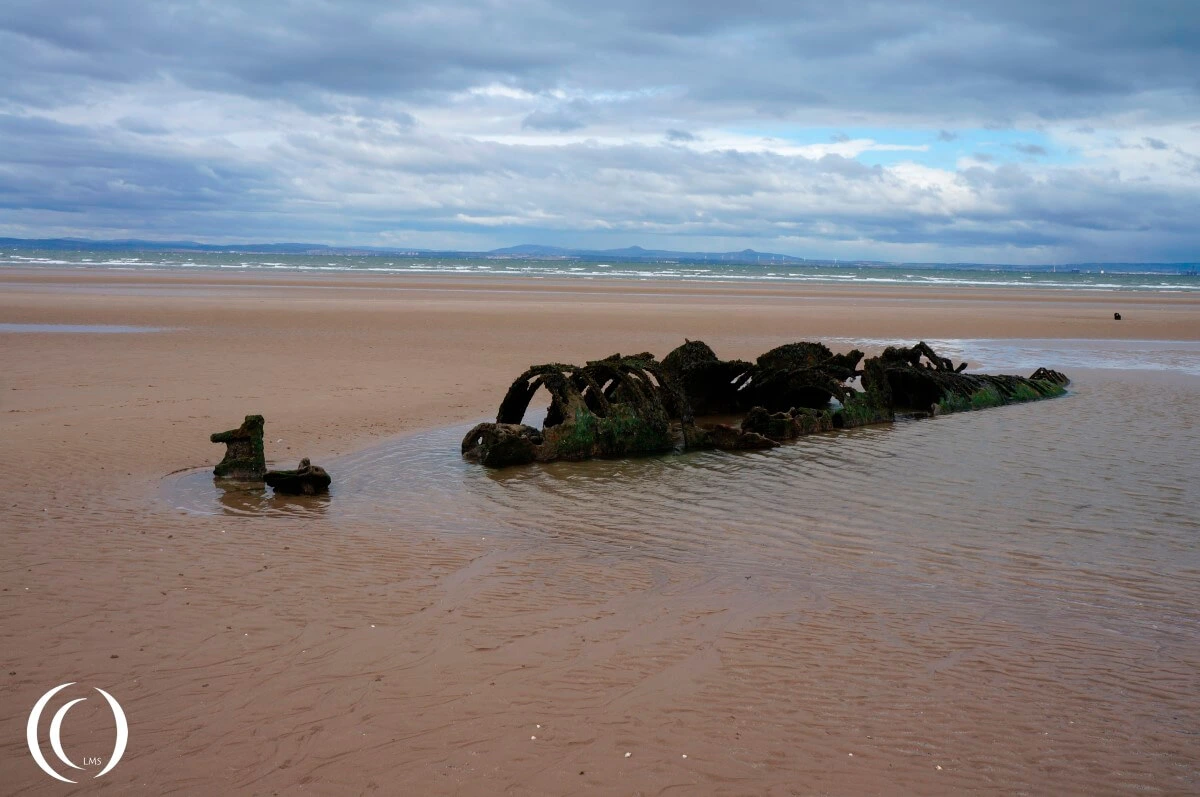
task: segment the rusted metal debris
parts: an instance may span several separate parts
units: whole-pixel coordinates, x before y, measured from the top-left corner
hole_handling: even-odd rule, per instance
[[[686,447],[694,443],[692,410],[687,397],[652,354],[646,353],[628,357],[616,355],[581,366],[550,364],[532,367],[514,381],[501,403],[496,423],[481,423],[470,431],[461,445],[464,456],[494,467],[531,462],[651,453],[675,449],[678,433]],[[521,424],[533,395],[544,386],[551,396],[542,430]]]
[[[1040,367],[1030,378],[1016,376],[963,373],[965,362],[955,367],[949,359],[939,356],[923,342],[909,348],[888,347],[878,359],[882,369],[864,376],[863,385],[866,392],[886,393],[892,408],[935,414],[1003,405],[1061,395],[1069,382],[1066,375]]]
[[[209,435],[212,443],[224,443],[227,447],[225,456],[213,471],[215,479],[222,481],[264,482],[277,493],[300,494],[314,494],[327,492],[332,479],[323,468],[311,465],[309,458],[302,459],[298,468],[293,470],[267,470],[264,446],[264,431],[265,421],[263,415],[247,415],[239,428]]]
[[[322,467],[312,465],[308,458],[303,458],[296,469],[288,470],[268,470],[263,480],[278,494],[303,495],[314,495],[328,492],[332,479]]]
[[[262,415],[247,415],[241,425],[237,428],[209,435],[212,443],[224,443],[227,447],[224,459],[214,468],[214,476],[220,479],[244,481],[262,481],[266,470],[263,441],[264,427],[264,419]]]
[[[478,424],[463,438],[462,454],[491,468],[524,463],[648,454],[678,449],[765,449],[804,435],[893,421],[896,411],[932,415],[1050,397],[1063,393],[1069,380],[1058,372],[1040,369],[1030,377],[969,374],[922,342],[908,348],[889,347],[881,356],[864,359],[860,350],[836,355],[822,343],[799,342],[776,347],[753,362],[722,360],[702,341],[687,341],[660,361],[648,352],[629,357],[617,355],[583,365],[549,364],[532,367],[514,381],[502,401],[496,422]],[[522,423],[532,398],[542,386],[550,393],[550,404],[541,430]],[[738,425],[716,422],[711,416],[742,416]],[[861,379],[861,391],[851,384]]]
[[[841,400],[849,389],[844,383],[856,375],[855,367],[863,355],[858,351],[837,355],[820,343],[799,342],[778,347],[760,356],[754,364],[739,360],[721,361],[703,341],[687,341],[665,357],[662,364],[665,372],[674,379],[692,402],[694,412],[699,415],[744,413],[757,406],[773,411],[787,411],[794,407],[820,408],[828,405],[831,399]]]

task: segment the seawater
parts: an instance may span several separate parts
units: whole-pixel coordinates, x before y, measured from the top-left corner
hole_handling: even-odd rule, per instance
[[[37,323],[6,323],[0,323],[0,333],[18,334],[23,333],[99,334],[129,334],[165,331],[165,328],[145,326],[116,325],[59,324]]]
[[[488,470],[460,460],[457,444],[467,425],[396,439],[323,463],[335,477],[332,495],[318,499],[275,499],[260,491],[218,490],[206,468],[165,478],[159,499],[176,512],[221,517],[222,534],[246,523],[246,560],[272,554],[280,535],[330,580],[304,586],[318,595],[347,579],[383,588],[389,606],[404,600],[409,586],[388,575],[402,563],[447,543],[480,552],[446,589],[464,598],[402,628],[435,652],[454,638],[527,669],[505,705],[560,725],[579,715],[653,745],[721,758],[716,773],[755,771],[754,789],[787,791],[797,761],[828,791],[854,782],[853,757],[889,767],[891,781],[860,784],[869,791],[929,792],[928,776],[999,793],[1193,793],[1200,779],[1200,453],[1200,351],[1190,342],[1119,349],[1070,341],[943,341],[974,363],[1014,368],[1036,354],[1037,364],[1067,370],[1074,381],[1067,396],[1039,402],[814,436],[765,452],[705,452]],[[361,606],[343,590],[336,610],[350,618],[376,609],[368,590]],[[1171,352],[1172,370],[1156,369],[1149,353],[1155,346]],[[743,793],[738,784],[717,781],[712,793]],[[452,671],[454,659],[432,659]]]
[[[879,285],[917,285],[932,288],[958,286],[1121,291],[1200,292],[1200,277],[1194,269],[1189,273],[1114,273],[1097,267],[1087,272],[1023,270],[1018,267],[924,267],[902,266],[749,264],[745,265],[682,263],[671,261],[638,263],[500,258],[400,257],[396,256],[266,255],[230,253],[119,253],[96,251],[72,252],[0,249],[0,267],[56,267],[116,270],[214,270],[335,273],[340,272],[435,275],[500,275],[552,278],[713,281]]]

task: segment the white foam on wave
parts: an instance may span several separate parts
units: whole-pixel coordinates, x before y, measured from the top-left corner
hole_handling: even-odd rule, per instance
[[[583,262],[456,260],[386,261],[380,266],[376,257],[349,256],[333,261],[319,261],[309,256],[274,256],[259,259],[243,254],[235,256],[216,253],[183,259],[163,254],[140,253],[136,256],[106,256],[103,260],[12,253],[0,255],[0,265],[127,269],[256,269],[303,272],[365,272],[390,274],[470,274],[521,275],[540,278],[552,277],[707,282],[858,285],[921,285],[933,287],[1063,289],[1097,292],[1142,291],[1189,293],[1200,291],[1200,281],[1188,274],[1109,274],[1020,273],[991,268],[972,272],[958,268],[894,271],[874,267],[784,266],[658,263],[594,264]]]

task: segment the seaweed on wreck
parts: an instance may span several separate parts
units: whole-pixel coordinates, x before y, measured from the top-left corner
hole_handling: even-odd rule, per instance
[[[935,414],[981,409],[1057,396],[1064,393],[1069,380],[1059,372],[1041,368],[1028,378],[1020,376],[964,373],[966,362],[955,366],[951,360],[940,356],[923,341],[911,347],[888,347],[878,359],[883,369],[872,376],[864,376],[864,388],[869,392],[873,389],[890,391],[890,400],[893,408],[929,412]]]
[[[263,439],[265,422],[262,415],[247,415],[239,427],[210,435],[210,442],[226,444],[227,448],[223,458],[214,469],[215,478],[237,481],[262,481],[267,470],[265,460]]]
[[[651,453],[669,450],[675,445],[671,430],[671,415],[691,421],[686,399],[663,374],[662,367],[650,353],[628,357],[614,356],[578,367],[564,364],[534,365],[514,381],[502,401],[495,423],[477,424],[462,441],[462,452],[466,457],[494,467],[536,461],[569,460]],[[544,386],[551,398],[542,430],[522,424],[532,398]]]
[[[859,350],[837,355],[822,343],[796,342],[772,349],[751,362],[720,359],[703,341],[686,341],[659,362],[650,352],[628,357],[617,355],[580,366],[554,363],[531,367],[513,382],[500,405],[496,422],[478,424],[462,440],[463,457],[494,468],[523,463],[651,454],[677,449],[763,449],[806,435],[893,421],[897,410],[931,414],[982,408],[1061,395],[1069,381],[1060,373],[1041,368],[1030,377],[964,374],[966,363],[956,365],[923,342],[910,347],[889,347],[880,356],[865,359]],[[523,424],[533,396],[544,386],[551,397],[542,429]],[[744,415],[739,425],[697,421],[697,416]],[[861,391],[851,384],[861,378]]]
[[[265,421],[263,415],[247,415],[239,428],[211,434],[210,441],[214,443],[224,443],[227,447],[225,455],[214,469],[214,478],[219,482],[264,482],[280,494],[315,494],[327,492],[332,479],[323,468],[311,464],[309,458],[302,459],[298,468],[290,470],[267,470],[265,457],[264,438]]]
[[[739,395],[754,364],[739,360],[722,361],[718,358],[711,348],[701,341],[686,341],[663,358],[662,365],[663,371],[679,390],[687,396],[691,410],[700,416],[730,414],[749,409],[742,406],[746,400]]]
[[[753,363],[737,360],[722,361],[704,342],[688,341],[664,357],[663,368],[688,396],[697,415],[715,415],[743,413],[760,406],[772,412],[785,412],[797,407],[822,409],[833,399],[843,401],[851,391],[844,383],[858,375],[856,365],[863,356],[859,351],[836,355],[822,343],[801,342],[786,344],[766,352]]]

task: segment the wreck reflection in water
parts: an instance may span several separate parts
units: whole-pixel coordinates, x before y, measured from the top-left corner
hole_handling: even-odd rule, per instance
[[[189,472],[178,478],[173,488],[201,499],[207,493],[211,493],[220,507],[220,511],[230,515],[265,516],[275,515],[293,517],[325,514],[330,504],[330,494],[308,495],[291,495],[276,493],[265,487],[262,483],[213,480],[211,470],[206,467]],[[200,476],[206,480],[206,486],[200,485]],[[215,513],[216,507],[210,507],[206,513]]]

